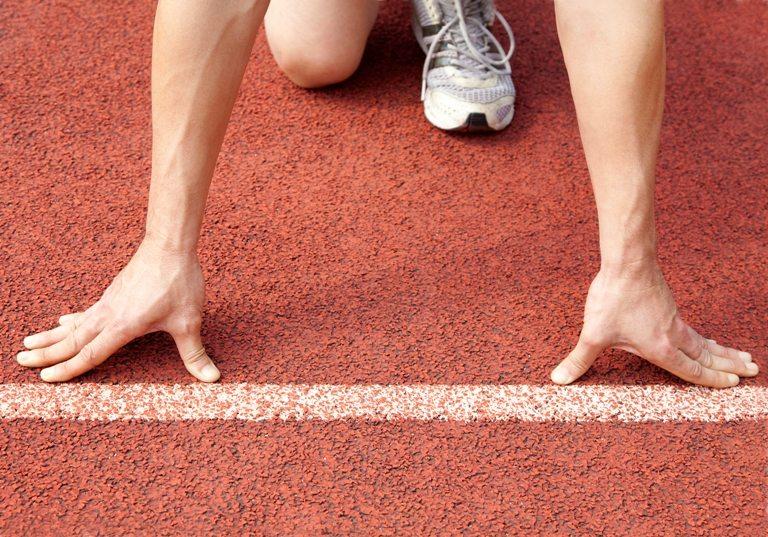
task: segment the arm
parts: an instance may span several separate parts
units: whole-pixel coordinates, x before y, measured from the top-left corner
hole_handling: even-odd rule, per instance
[[[229,0],[225,2],[211,2],[207,0],[160,0],[155,19],[152,59],[152,117],[153,127],[152,172],[145,237],[135,254],[96,303],[83,312],[63,316],[58,327],[25,338],[24,344],[30,350],[18,354],[18,362],[27,367],[45,367],[40,374],[44,381],[66,381],[93,368],[131,340],[152,331],[166,331],[172,335],[187,369],[198,379],[210,382],[219,379],[219,372],[204,350],[200,334],[204,296],[203,278],[196,251],[208,189],[229,118],[257,31],[267,6],[268,0]]]
[[[663,2],[659,0],[556,0],[557,27],[570,81],[582,139],[598,211],[601,267],[591,285],[586,302],[583,328],[577,345],[552,373],[552,381],[562,384],[573,382],[587,371],[602,350],[613,346],[632,352],[687,381],[707,386],[724,387],[737,385],[740,376],[755,376],[758,371],[749,354],[721,346],[701,336],[681,319],[657,262],[653,199],[656,163],[664,96],[665,58]]]

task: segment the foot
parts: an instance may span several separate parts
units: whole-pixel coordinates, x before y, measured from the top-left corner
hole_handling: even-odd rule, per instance
[[[658,266],[653,263],[647,267],[635,265],[621,271],[601,270],[591,284],[586,302],[583,327],[576,347],[552,372],[551,379],[558,384],[569,384],[583,375],[602,351],[608,348],[619,348],[635,354],[687,381],[699,385],[722,388],[738,385],[741,377],[757,376],[759,370],[749,353],[722,346],[702,336],[684,322],[678,313],[674,300]]]
[[[515,89],[511,76],[510,59],[514,50],[514,37],[508,23],[494,7],[492,0],[412,0],[414,11],[412,21],[414,33],[426,56],[423,72],[422,88],[425,116],[436,127],[446,130],[501,130],[508,126],[514,114]],[[489,29],[496,17],[507,32],[510,44],[509,52],[505,52],[502,46]]]

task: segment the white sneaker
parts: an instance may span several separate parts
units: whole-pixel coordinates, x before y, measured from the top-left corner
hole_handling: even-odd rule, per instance
[[[514,36],[508,23],[494,7],[492,0],[411,0],[414,8],[412,23],[415,35],[426,55],[423,72],[422,88],[425,116],[434,126],[446,130],[500,130],[509,125],[514,114],[515,89],[511,76],[510,59],[514,51]],[[497,18],[509,36],[510,48],[507,53],[488,28]]]

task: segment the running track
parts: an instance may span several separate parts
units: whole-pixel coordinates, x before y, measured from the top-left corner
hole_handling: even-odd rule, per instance
[[[0,533],[4,535],[141,534],[357,534],[758,535],[768,531],[768,432],[766,428],[768,377],[762,375],[727,393],[690,389],[624,352],[607,353],[578,387],[563,390],[550,387],[546,374],[576,339],[583,296],[597,263],[595,214],[549,5],[532,0],[500,3],[519,39],[514,66],[521,97],[512,128],[498,136],[466,137],[437,133],[422,120],[418,95],[421,53],[409,35],[405,2],[385,2],[362,69],[350,82],[326,92],[305,92],[292,87],[276,69],[259,38],[212,188],[202,249],[209,298],[205,328],[206,343],[224,374],[220,386],[191,385],[168,337],[145,337],[75,384],[51,389],[13,361],[23,336],[94,300],[139,242],[149,170],[149,61],[152,2],[10,1],[0,5],[0,325]],[[764,371],[768,365],[766,226],[768,215],[768,86],[768,5],[759,1],[687,1],[668,4],[669,93],[658,188],[659,241],[667,276],[685,317],[704,333],[752,352]]]

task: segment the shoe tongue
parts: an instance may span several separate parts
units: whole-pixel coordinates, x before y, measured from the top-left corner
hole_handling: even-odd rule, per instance
[[[436,52],[446,51],[451,45],[459,50],[455,52],[461,60],[447,56],[440,56],[434,59],[432,65],[434,67],[445,67],[450,66],[458,70],[461,74],[470,78],[478,78],[487,70],[480,61],[474,58],[466,42],[465,35],[461,30],[458,22],[454,22],[453,26],[443,38],[443,42],[438,45]],[[495,12],[492,0],[461,0],[460,6],[467,24],[467,38],[471,39],[474,46],[479,49],[484,47],[486,38],[478,36],[479,31],[478,24],[488,25],[495,16]],[[444,25],[456,19],[456,0],[435,0],[440,12],[441,24]]]
[[[479,15],[485,25],[490,25],[495,17],[495,9],[492,0],[461,0],[460,3],[464,11],[465,16],[474,16]],[[455,1],[453,0],[436,0],[442,15],[442,24],[446,24],[457,15]]]

